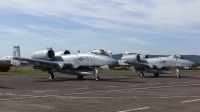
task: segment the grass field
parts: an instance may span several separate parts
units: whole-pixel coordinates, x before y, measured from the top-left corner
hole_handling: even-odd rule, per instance
[[[7,72],[0,72],[0,75],[21,75],[36,74],[34,75],[41,74],[48,74],[47,71],[36,70],[34,69],[30,66],[25,66],[17,68],[13,67]],[[129,72],[133,72],[133,70],[121,70],[117,69],[119,70],[115,69],[117,70],[99,70],[99,73],[122,73]],[[193,69],[189,70],[180,70],[180,72],[185,72],[183,71],[192,72],[200,72],[200,69]],[[170,70],[173,72],[174,72],[174,70]],[[58,74],[57,72],[56,74]]]
[[[0,75],[22,75],[33,74],[37,74],[35,75],[40,74],[48,74],[47,71],[43,71],[34,69],[30,66],[22,66],[24,67],[14,68],[16,67],[11,67],[11,69],[7,72],[0,72]],[[106,73],[121,72],[132,72],[132,70],[99,70],[99,73]]]
[[[40,70],[36,70],[28,66],[22,66],[24,67],[14,68],[16,67],[11,67],[11,69],[7,72],[0,72],[0,75],[19,75],[22,74],[20,75],[33,74],[47,74],[47,72],[44,72]]]

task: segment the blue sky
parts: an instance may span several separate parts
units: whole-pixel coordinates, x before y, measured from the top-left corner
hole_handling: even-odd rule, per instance
[[[111,51],[115,54],[122,53],[126,51],[144,54],[156,54],[160,55],[179,54],[193,54],[200,55],[200,51],[198,46],[200,42],[200,0],[1,0],[0,5],[0,37],[1,41],[0,48],[0,57],[12,54],[12,48],[14,44],[19,44],[21,48],[21,55],[24,57],[29,57],[34,51],[46,49],[47,46],[51,46],[56,51],[68,49],[71,53],[75,53],[79,50],[82,52],[86,52],[92,49],[96,48],[96,49],[100,48]]]

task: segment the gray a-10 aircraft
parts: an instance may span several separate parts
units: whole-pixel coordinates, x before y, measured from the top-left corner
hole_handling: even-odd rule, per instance
[[[43,71],[48,71],[49,75],[48,80],[54,80],[54,72],[58,72],[66,74],[77,75],[78,77],[78,79],[82,79],[84,75],[91,75],[93,74],[96,80],[99,81],[100,79],[98,75],[98,68],[105,65],[112,66],[118,64],[117,60],[114,59],[110,57],[108,53],[101,49],[97,50],[93,50],[87,53],[85,53],[69,54],[71,53],[67,50],[58,52],[54,52],[51,47],[49,47],[45,50],[39,51],[34,52],[31,56],[32,59],[28,58],[19,57],[15,57],[15,61],[16,60],[26,61],[30,63],[28,64],[33,64],[33,68],[36,69],[40,69]],[[92,69],[93,73],[88,72]]]
[[[171,68],[175,68],[176,70],[176,74],[179,79],[180,77],[180,76],[178,68],[182,68],[187,69],[191,68],[194,63],[192,61],[186,60],[183,56],[179,55],[173,55],[168,57],[164,57],[148,58],[148,56],[147,55],[131,54],[130,56],[128,52],[125,52],[120,61],[122,64],[123,65],[129,65],[134,66],[134,70],[139,72],[139,76],[145,77],[143,72],[154,73],[154,76],[157,77],[160,75],[158,74],[169,74],[173,73],[168,70]]]

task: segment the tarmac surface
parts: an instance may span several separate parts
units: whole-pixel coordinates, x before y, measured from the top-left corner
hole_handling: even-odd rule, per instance
[[[55,74],[55,81],[48,81],[44,79],[48,76],[46,75],[0,75],[0,111],[3,112],[44,112],[48,111],[59,112],[136,112],[182,112],[200,112],[200,71],[196,71],[186,72],[181,71],[181,78],[177,78],[175,74],[162,74],[157,78],[153,77],[153,74],[144,74],[147,76],[143,78],[138,77],[138,73],[99,73],[101,80],[96,82],[93,76],[86,76],[81,80],[76,79],[76,76],[74,76],[63,74]]]

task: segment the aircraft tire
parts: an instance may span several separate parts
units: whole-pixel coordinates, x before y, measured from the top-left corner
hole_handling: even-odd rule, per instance
[[[79,75],[77,79],[83,79],[83,76],[81,75]]]
[[[160,75],[158,73],[154,73],[154,77],[158,77]]]
[[[139,72],[139,77],[144,77],[144,73],[143,72]]]
[[[101,80],[100,79],[100,77],[98,76],[94,79],[97,81]]]

